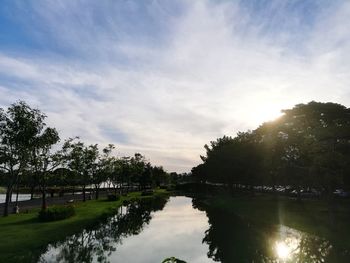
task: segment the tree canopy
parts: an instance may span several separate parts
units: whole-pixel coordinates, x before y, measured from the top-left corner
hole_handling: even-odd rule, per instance
[[[215,182],[231,185],[241,184],[250,186],[259,185],[290,185],[297,189],[311,187],[316,188],[325,193],[332,193],[336,187],[349,188],[350,152],[350,109],[342,105],[334,103],[323,103],[313,101],[307,104],[299,104],[291,109],[282,110],[283,115],[276,120],[264,123],[253,131],[239,132],[235,137],[225,136],[214,141],[204,147],[206,152],[205,156],[200,156],[203,162],[192,169],[192,174],[200,182]]]
[[[40,191],[42,198],[42,209],[46,209],[46,193],[48,187],[74,187],[79,187],[83,192],[83,200],[86,201],[86,188],[94,188],[96,200],[99,195],[99,190],[102,184],[112,185],[115,190],[125,188],[132,189],[136,186],[141,189],[167,183],[169,175],[161,166],[154,166],[140,153],[136,153],[132,156],[117,157],[114,151],[116,146],[109,144],[101,150],[98,144],[86,144],[77,137],[67,139],[59,145],[60,138],[56,128],[48,127],[45,122],[46,115],[39,110],[31,107],[22,100],[13,104],[6,110],[0,108],[0,183],[6,187],[6,200],[4,208],[4,215],[8,216],[8,207],[14,190],[20,186],[30,188],[33,196],[34,190]]]

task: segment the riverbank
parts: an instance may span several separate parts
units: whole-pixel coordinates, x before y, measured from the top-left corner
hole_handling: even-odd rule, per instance
[[[6,188],[5,187],[1,187],[0,185],[0,194],[6,194]]]
[[[119,201],[108,202],[105,200],[92,200],[75,204],[76,215],[68,219],[57,221],[44,223],[39,221],[37,216],[39,209],[33,209],[26,213],[15,215],[11,215],[5,218],[0,218],[0,231],[1,235],[0,242],[0,251],[1,259],[5,262],[31,262],[28,259],[36,258],[36,254],[46,247],[48,243],[52,243],[63,239],[67,236],[78,232],[94,224],[104,217],[115,213],[117,208],[121,206],[124,200],[150,198],[157,196],[167,195],[168,193],[164,190],[158,190],[151,196],[141,196],[140,192],[130,193],[126,196],[121,197]]]
[[[18,205],[20,213],[26,213],[31,210],[35,208],[40,208],[42,203],[42,201],[41,196],[37,196],[33,199],[30,199],[30,195],[21,194],[19,200]],[[63,196],[46,197],[46,201],[48,206],[57,205],[63,205],[67,203],[68,201],[72,200],[75,202],[81,202],[83,199],[83,194],[79,193],[75,193],[74,195],[72,194],[67,194]],[[13,201],[9,203],[9,211],[12,212],[14,207],[16,203],[17,202]],[[101,199],[105,198],[107,194],[107,192],[103,192],[99,195]],[[5,203],[0,203],[0,213],[2,214],[4,207]],[[89,198],[86,199],[93,199],[93,197]],[[24,196],[26,198],[20,198]],[[15,197],[13,197],[13,200],[15,200]],[[20,200],[22,199],[28,199],[26,200]],[[89,197],[89,195],[86,196]]]
[[[298,230],[303,232],[322,237],[342,245],[350,244],[350,200],[338,200],[334,213],[330,215],[327,202],[319,200],[304,200],[301,202],[285,197],[276,197],[269,195],[262,195],[238,197],[233,197],[228,194],[222,194],[209,197],[204,197],[198,198],[199,202],[209,209],[218,209],[230,213],[234,213],[246,221],[253,224],[268,225],[284,225]]]

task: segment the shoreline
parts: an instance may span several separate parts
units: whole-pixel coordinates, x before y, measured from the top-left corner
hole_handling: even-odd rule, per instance
[[[141,192],[134,192],[130,193],[126,196],[121,196],[119,200],[108,202],[102,198],[98,200],[91,200],[84,202],[78,202],[74,204],[76,211],[76,215],[70,218],[58,221],[48,222],[39,222],[38,215],[39,208],[34,208],[28,211],[28,213],[12,214],[7,217],[0,217],[0,233],[1,231],[0,248],[1,258],[9,262],[33,262],[41,253],[49,243],[57,242],[86,228],[97,223],[103,218],[113,215],[117,209],[122,205],[124,200],[139,199],[154,198],[158,196],[168,196],[169,192],[162,190],[156,190],[152,196],[141,196]]]

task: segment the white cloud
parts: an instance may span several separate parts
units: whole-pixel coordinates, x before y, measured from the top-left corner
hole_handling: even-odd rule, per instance
[[[79,56],[69,56],[64,53],[49,56],[38,53],[9,55],[4,52],[0,53],[0,104],[5,106],[17,99],[24,99],[48,114],[48,122],[59,129],[63,138],[78,135],[89,143],[116,143],[120,154],[142,152],[154,163],[165,166],[168,170],[187,171],[198,162],[204,144],[224,134],[233,135],[236,131],[254,128],[267,118],[278,114],[278,109],[290,107],[297,103],[313,100],[338,102],[349,106],[350,48],[349,16],[350,8],[348,3],[334,7],[331,14],[321,10],[308,30],[295,35],[295,31],[267,31],[262,19],[259,25],[254,19],[254,14],[237,3],[224,2],[220,4],[207,1],[182,1],[183,11],[177,16],[156,1],[147,9],[152,22],[158,15],[165,25],[161,37],[152,31],[147,41],[134,35],[139,32],[134,27],[128,36],[127,21],[121,22],[120,14],[112,15],[118,6],[101,10],[105,21],[102,25],[96,24],[94,9],[88,5],[73,5],[65,1],[33,6],[41,26],[36,30],[39,36],[46,34],[53,37],[58,46],[81,48]],[[275,24],[284,16],[288,16],[285,5],[273,7],[264,14],[267,22],[274,12],[281,12],[273,18]],[[301,21],[284,19],[282,29],[299,26]],[[130,5],[128,12],[136,12],[135,6]],[[295,41],[302,39],[301,43],[290,43],[295,37]]]

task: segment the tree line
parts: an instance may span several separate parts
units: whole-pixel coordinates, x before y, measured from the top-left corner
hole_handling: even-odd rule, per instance
[[[3,214],[7,217],[9,204],[13,193],[18,192],[19,187],[30,188],[32,197],[35,191],[40,191],[42,198],[42,210],[47,208],[46,197],[48,187],[58,186],[63,187],[79,187],[83,193],[83,201],[86,201],[86,188],[93,186],[96,199],[99,195],[99,191],[102,183],[108,184],[108,188],[114,188],[115,192],[123,186],[128,189],[136,184],[141,189],[151,186],[165,184],[170,177],[161,166],[154,166],[141,154],[136,152],[134,156],[128,156],[119,158],[114,155],[115,146],[111,144],[101,150],[97,144],[88,145],[76,138],[70,138],[61,143],[58,131],[45,123],[46,115],[38,109],[33,108],[23,101],[19,101],[9,106],[6,110],[0,107],[0,185],[6,186],[6,197]]]
[[[274,187],[278,185],[288,186],[296,190],[299,198],[302,189],[316,189],[325,196],[331,197],[333,192],[337,188],[350,188],[350,109],[342,105],[334,103],[322,103],[313,101],[306,104],[299,104],[290,109],[282,110],[283,115],[275,120],[263,123],[257,129],[239,133],[234,137],[226,136],[217,139],[204,146],[206,153],[201,158],[203,162],[192,169],[192,175],[199,182],[224,183],[232,188],[243,185],[251,189],[257,186],[266,185]]]

